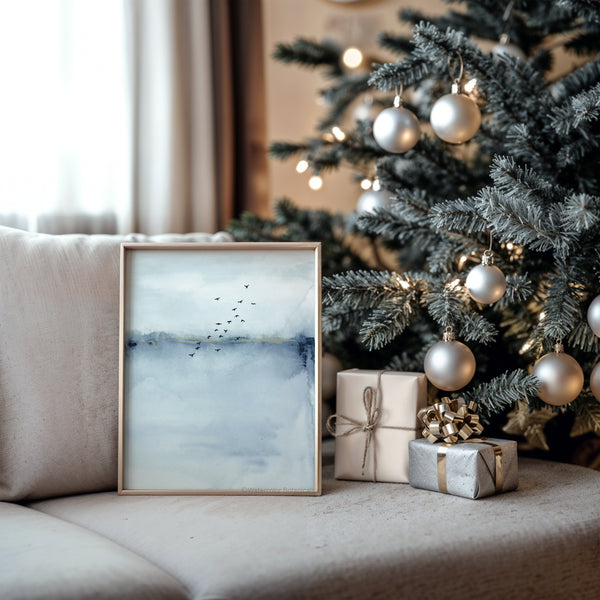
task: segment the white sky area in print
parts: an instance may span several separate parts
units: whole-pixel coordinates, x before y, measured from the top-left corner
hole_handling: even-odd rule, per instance
[[[315,287],[315,251],[311,249],[275,250],[166,250],[139,250],[127,250],[126,277],[126,330],[144,333],[163,332],[181,335],[203,336],[214,335],[215,328],[228,328],[227,336],[290,338],[300,334],[310,337],[315,335],[316,292]]]

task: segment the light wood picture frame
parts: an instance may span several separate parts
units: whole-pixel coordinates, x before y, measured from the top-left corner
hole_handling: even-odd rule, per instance
[[[321,495],[321,256],[319,243],[273,243],[169,244],[123,243],[121,249],[118,481],[118,494],[210,494]]]

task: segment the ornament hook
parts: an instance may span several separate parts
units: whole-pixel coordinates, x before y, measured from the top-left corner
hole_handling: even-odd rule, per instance
[[[456,340],[455,339],[455,334],[454,334],[452,326],[449,325],[445,327],[445,328],[443,336],[443,341],[447,342]]]
[[[399,85],[395,85],[395,95],[394,102],[393,104],[395,108],[399,108],[401,104],[401,98],[403,91],[403,83],[401,79],[399,81]]]
[[[452,65],[453,56],[448,56],[448,71],[450,76],[453,81],[453,85],[458,86],[459,85],[463,75],[463,62],[461,54],[459,51],[455,51],[456,56],[459,62],[459,70],[458,74],[455,78]]]

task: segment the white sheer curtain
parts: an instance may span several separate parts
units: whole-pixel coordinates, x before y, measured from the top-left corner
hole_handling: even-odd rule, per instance
[[[217,226],[214,169],[210,34],[207,0],[0,0],[0,223],[46,232],[160,232],[214,231]]]

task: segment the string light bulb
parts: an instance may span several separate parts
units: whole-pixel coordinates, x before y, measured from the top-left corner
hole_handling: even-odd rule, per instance
[[[372,184],[372,183],[368,178],[364,178],[360,183],[360,187],[364,190],[367,190],[371,188]]]
[[[335,138],[339,141],[343,141],[346,137],[345,133],[337,126],[332,127],[332,132]]]
[[[323,184],[323,181],[321,177],[317,175],[313,175],[309,180],[308,184],[311,189],[316,191],[317,190],[321,189]]]
[[[463,88],[465,92],[470,93],[473,91],[477,83],[477,79],[473,78],[466,83]]]
[[[309,165],[308,161],[304,160],[300,160],[297,164],[296,167],[296,171],[299,173],[303,173],[308,169]]]
[[[342,60],[345,66],[352,69],[356,68],[360,66],[363,60],[363,54],[358,48],[354,47],[350,47],[345,50],[342,57]]]

